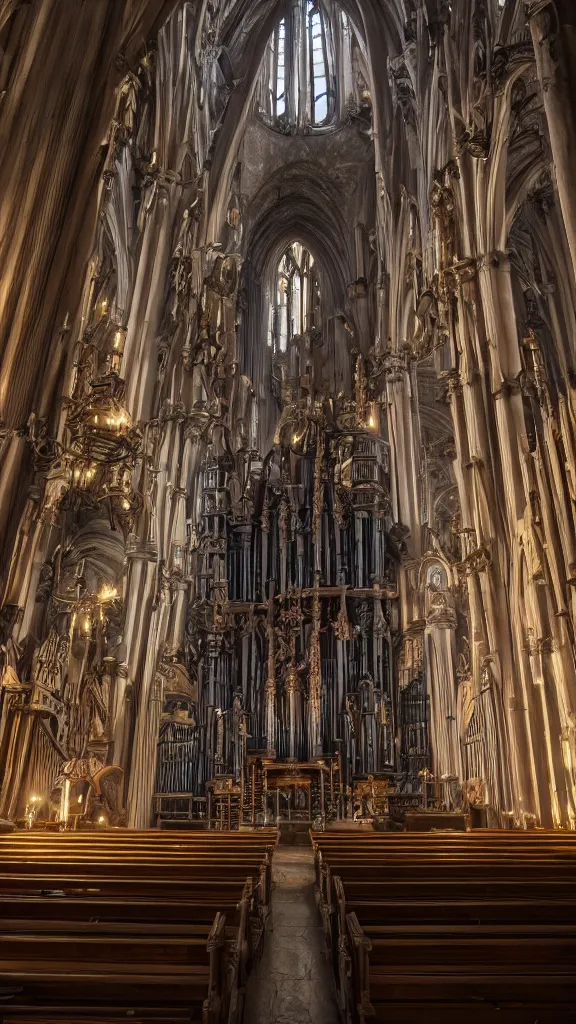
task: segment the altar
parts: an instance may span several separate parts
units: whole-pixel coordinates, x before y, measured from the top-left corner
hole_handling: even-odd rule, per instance
[[[313,822],[316,818],[325,823],[327,814],[337,802],[336,777],[338,773],[333,758],[320,758],[304,762],[292,760],[278,762],[271,759],[262,763],[263,803],[266,822],[279,824],[283,822]]]
[[[388,813],[388,801],[395,788],[394,777],[389,772],[354,777],[349,785],[344,785],[339,754],[333,756],[327,755],[301,760],[290,758],[278,760],[275,750],[248,751],[241,782],[241,822],[244,827],[288,823],[308,823],[316,828],[324,828],[329,822],[352,820],[356,822],[384,818]]]

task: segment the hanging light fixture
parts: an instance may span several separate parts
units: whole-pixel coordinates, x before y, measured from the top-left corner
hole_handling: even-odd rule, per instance
[[[142,506],[142,498],[132,488],[132,476],[142,439],[141,432],[133,426],[131,417],[125,405],[125,383],[115,371],[110,371],[89,382],[89,392],[72,402],[67,417],[68,442],[63,453],[63,459],[68,464],[70,486],[67,500],[80,502],[93,507],[102,502],[107,502],[111,519],[116,520],[128,533],[132,527],[134,519]],[[119,328],[114,337],[119,356],[123,348],[124,332]]]
[[[133,427],[130,415],[124,404],[125,390],[124,381],[112,370],[89,383],[90,393],[72,406],[66,423],[71,435],[67,451],[76,460],[94,469],[94,464],[113,464],[136,456],[141,442],[141,433]]]

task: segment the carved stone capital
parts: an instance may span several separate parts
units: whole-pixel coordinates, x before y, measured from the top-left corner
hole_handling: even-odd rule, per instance
[[[454,397],[462,394],[463,384],[460,373],[454,368],[441,374],[438,378],[436,386],[436,400],[450,403]]]
[[[406,373],[406,364],[404,359],[400,356],[389,352],[384,359],[384,369],[387,381],[391,383],[398,381],[404,381]]]

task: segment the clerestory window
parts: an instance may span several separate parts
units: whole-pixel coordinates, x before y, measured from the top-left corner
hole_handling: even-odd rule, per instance
[[[326,0],[294,0],[289,16],[282,18],[272,36],[264,60],[260,107],[261,116],[270,126],[285,132],[306,132],[326,130],[339,124],[353,93],[352,74],[353,33],[347,16],[337,5]]]

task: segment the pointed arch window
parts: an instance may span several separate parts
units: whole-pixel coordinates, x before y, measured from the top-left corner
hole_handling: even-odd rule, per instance
[[[289,14],[279,22],[270,41],[263,65],[263,88],[260,95],[260,114],[269,125],[285,132],[304,132],[321,131],[338,125],[351,89],[351,54],[353,35],[347,16],[337,5],[329,0],[294,0]]]
[[[320,293],[314,258],[310,252],[299,242],[294,242],[285,251],[277,268],[274,292],[270,306],[269,333],[269,346],[277,353],[286,353],[295,339],[300,337],[314,328],[319,317]]]
[[[311,124],[318,126],[324,124],[328,116],[328,109],[330,70],[327,47],[326,28],[320,6],[310,1],[307,9],[308,21],[308,40],[310,69],[311,103]]]

